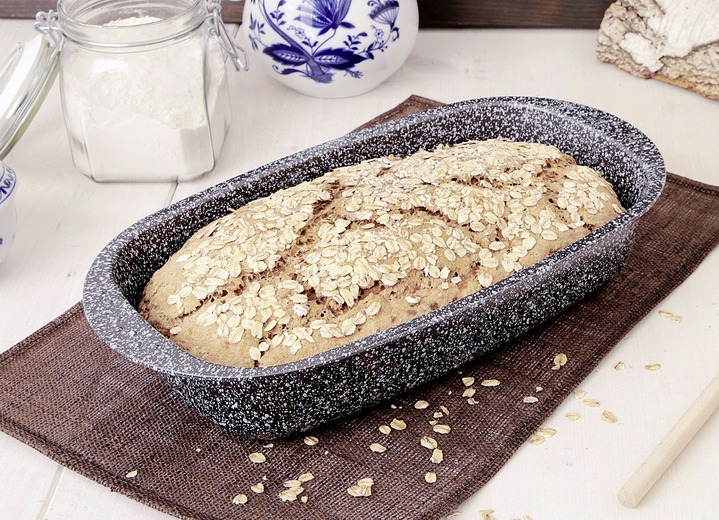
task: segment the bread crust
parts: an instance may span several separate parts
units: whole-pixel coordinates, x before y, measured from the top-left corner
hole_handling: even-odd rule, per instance
[[[406,158],[388,156],[333,170],[323,176],[254,201],[202,228],[154,274],[145,289],[138,310],[154,327],[192,355],[217,364],[245,367],[280,365],[326,351],[422,315],[493,284],[572,243],[624,211],[609,183],[599,174],[551,146],[490,139],[439,147],[431,152],[422,150]]]

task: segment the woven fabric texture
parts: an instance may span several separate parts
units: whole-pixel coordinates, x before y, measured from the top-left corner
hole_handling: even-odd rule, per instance
[[[310,433],[320,441],[309,446],[299,437],[267,444],[235,437],[196,415],[153,372],[130,363],[106,347],[91,331],[79,304],[0,356],[0,428],[64,465],[110,488],[177,517],[194,519],[267,518],[341,519],[436,519],[450,511],[484,485],[629,330],[681,283],[719,242],[719,189],[670,174],[664,194],[640,225],[633,253],[620,274],[610,283],[550,323],[519,339],[493,356],[482,358],[435,382],[378,407]],[[315,478],[303,484],[306,501],[283,502],[279,497],[284,482],[310,472]],[[432,101],[414,96],[373,123],[439,105]],[[374,480],[371,497],[359,498],[348,495],[347,488],[366,476]],[[431,451],[419,444],[423,434],[436,438],[445,459],[440,463],[430,462]],[[442,405],[450,412],[437,420],[451,427],[450,434],[435,433],[429,422]],[[475,405],[468,404],[462,377],[475,377]],[[377,429],[397,418],[407,425],[386,435]],[[556,353],[566,353],[569,362],[559,370],[550,370]],[[257,464],[248,459],[252,452],[264,453],[267,462]],[[491,388],[478,385],[483,379],[498,379],[502,384]],[[245,505],[233,504],[232,499],[241,492],[249,498]],[[424,474],[430,471],[437,473],[437,483],[425,483]],[[387,451],[379,454],[368,448],[373,443],[381,443]],[[249,487],[262,481],[265,492],[257,495]],[[523,395],[537,395],[537,403],[523,403]],[[424,410],[413,407],[419,399],[430,403]]]

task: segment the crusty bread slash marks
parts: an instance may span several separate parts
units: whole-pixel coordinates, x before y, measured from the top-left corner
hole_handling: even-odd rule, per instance
[[[138,310],[156,329],[193,355],[218,364],[247,367],[277,365],[314,355],[414,318],[499,281],[570,244],[624,211],[610,185],[596,172],[548,145],[491,140],[438,147],[434,152],[420,151],[406,158],[389,156],[334,170],[323,176],[250,203],[202,228],[154,274],[145,289]]]

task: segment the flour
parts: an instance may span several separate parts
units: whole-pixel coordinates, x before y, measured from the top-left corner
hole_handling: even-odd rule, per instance
[[[105,27],[114,27],[133,26],[142,25],[155,22],[162,21],[161,18],[146,16],[134,16],[132,17],[122,18],[111,21],[104,24]]]
[[[190,35],[172,41],[138,48],[63,51],[62,82],[67,124],[72,147],[74,139],[84,144],[83,150],[72,150],[77,167],[97,180],[165,180],[195,177],[212,169],[229,123],[229,93],[227,89],[224,64],[221,52],[212,40],[207,41],[201,28]],[[146,16],[136,16],[114,20],[104,25],[110,30],[131,28],[133,38],[151,41],[156,33],[142,27],[162,20]]]

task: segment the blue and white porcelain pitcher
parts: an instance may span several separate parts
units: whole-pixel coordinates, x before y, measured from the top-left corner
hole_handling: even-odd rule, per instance
[[[248,0],[244,7],[242,31],[256,57],[255,63],[281,82],[297,91],[311,96],[332,98],[353,96],[372,90],[399,69],[412,51],[418,30],[418,10],[416,0]]]
[[[12,169],[0,161],[0,263],[6,258],[13,243],[15,238],[16,218],[16,210],[13,198],[17,183],[16,176]]]

